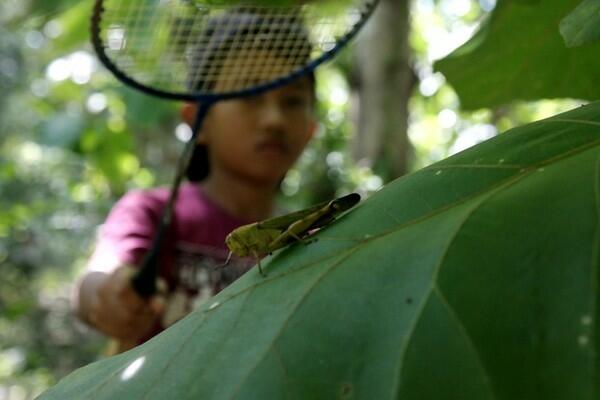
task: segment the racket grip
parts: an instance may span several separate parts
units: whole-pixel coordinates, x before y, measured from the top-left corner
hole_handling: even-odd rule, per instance
[[[198,104],[197,114],[192,128],[193,135],[186,145],[178,163],[176,175],[172,185],[169,199],[163,211],[153,243],[143,259],[138,270],[132,278],[131,285],[140,296],[148,298],[157,292],[157,279],[159,270],[160,254],[165,235],[168,230],[173,213],[174,204],[177,198],[177,193],[197,141],[197,136],[200,131],[204,117],[214,102],[208,101]]]
[[[156,293],[157,289],[156,285],[157,273],[158,267],[157,269],[156,260],[151,259],[141,264],[139,269],[131,279],[131,284],[135,291],[141,296],[145,298],[150,297]]]
[[[162,246],[164,232],[166,229],[161,225],[154,239],[154,242],[151,247],[142,260],[138,269],[131,279],[131,284],[135,291],[141,296],[147,298],[153,296],[157,291],[157,279],[159,270],[160,252]]]

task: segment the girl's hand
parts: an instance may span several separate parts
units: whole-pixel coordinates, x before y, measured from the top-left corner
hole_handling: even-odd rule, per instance
[[[141,339],[149,334],[163,312],[164,306],[164,298],[159,295],[146,299],[137,294],[131,285],[131,278],[136,269],[128,266],[121,266],[110,274],[104,276],[98,283],[95,289],[95,295],[91,296],[89,306],[86,317],[89,322],[100,331],[123,342],[136,343]]]

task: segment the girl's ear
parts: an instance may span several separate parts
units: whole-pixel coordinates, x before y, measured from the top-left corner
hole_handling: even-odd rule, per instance
[[[318,130],[320,126],[320,123],[314,118],[312,119],[311,119],[308,130],[308,137],[307,139],[309,140],[313,138],[315,134]]]
[[[197,105],[193,103],[185,102],[180,111],[180,113],[182,120],[191,126],[193,123],[194,117],[195,119]]]
[[[197,104],[188,102],[185,102],[181,109],[180,113],[182,120],[186,123],[191,127],[193,126],[196,117],[197,111]],[[198,144],[206,145],[207,143],[205,136],[205,134],[200,134],[197,140]]]

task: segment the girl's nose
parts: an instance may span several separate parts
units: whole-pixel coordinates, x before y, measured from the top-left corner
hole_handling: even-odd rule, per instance
[[[281,129],[285,127],[285,115],[283,107],[278,102],[273,99],[268,99],[263,102],[261,109],[261,123],[264,127],[272,129],[274,128]]]

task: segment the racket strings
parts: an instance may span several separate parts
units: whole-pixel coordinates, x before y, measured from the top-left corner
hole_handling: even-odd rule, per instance
[[[99,25],[99,34],[104,54],[123,73],[139,83],[167,92],[198,94],[215,94],[242,91],[293,73],[333,49],[344,36],[349,35],[371,9],[373,0],[344,0],[343,12],[324,12],[321,2],[296,2],[288,6],[264,5],[248,5],[248,1],[239,6],[203,5],[197,1],[183,0],[109,0],[103,2],[103,9]]]
[[[195,83],[196,86],[204,84],[203,90],[233,91],[242,86],[253,86],[259,83],[289,74],[295,69],[304,65],[310,57],[311,48],[307,35],[299,31],[291,30],[284,20],[279,22],[270,21],[260,26],[256,24],[238,30],[234,36],[225,40],[219,49],[209,49],[211,55],[207,58],[208,68],[196,68],[200,72]],[[236,30],[236,26],[230,25],[223,30],[229,32]],[[270,30],[264,28],[269,25]]]

